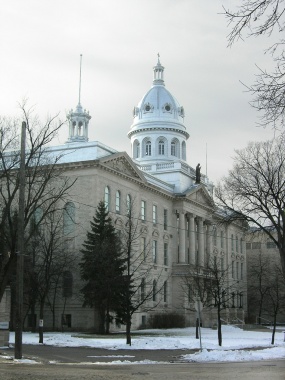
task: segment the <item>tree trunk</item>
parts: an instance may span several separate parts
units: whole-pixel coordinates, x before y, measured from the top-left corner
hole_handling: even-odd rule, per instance
[[[99,312],[99,333],[101,334],[105,334],[105,309],[100,309]]]
[[[39,343],[43,343],[43,323],[44,309],[44,305],[45,299],[41,299],[40,303],[40,307],[39,324]]]
[[[199,318],[196,318],[196,339],[199,339]]]
[[[31,318],[32,320],[31,332],[34,333],[36,332],[36,325],[35,310],[35,302],[32,302],[31,309],[30,311],[32,316]]]
[[[129,319],[126,324],[126,344],[130,345],[131,347],[131,322]]]
[[[219,346],[222,346],[222,328],[221,319],[220,310],[218,307],[218,342]]]
[[[273,328],[272,335],[271,344],[273,345],[275,341],[276,324],[276,319],[277,321],[276,317],[276,313],[274,313],[274,319]]]

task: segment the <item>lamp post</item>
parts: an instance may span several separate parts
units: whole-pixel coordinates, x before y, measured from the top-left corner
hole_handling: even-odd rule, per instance
[[[16,283],[16,310],[15,343],[15,349],[14,353],[15,359],[22,359],[22,350],[23,308],[23,285],[24,263],[24,220],[25,198],[25,152],[26,130],[26,122],[22,122],[21,139],[20,169],[19,170],[19,207],[18,216],[17,251]]]

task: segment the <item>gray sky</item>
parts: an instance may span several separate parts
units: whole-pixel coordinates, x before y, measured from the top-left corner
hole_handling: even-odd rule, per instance
[[[257,114],[248,104],[250,98],[239,81],[252,84],[256,72],[255,63],[264,68],[270,66],[270,58],[262,53],[270,41],[264,37],[237,43],[233,48],[227,48],[227,22],[222,14],[222,4],[239,3],[227,0],[61,0],[2,0],[0,25],[1,53],[0,68],[1,114],[13,116],[18,113],[17,105],[25,96],[43,120],[47,114],[53,115],[60,112],[60,118],[65,119],[66,113],[78,104],[79,56],[83,53],[81,103],[91,114],[89,140],[97,140],[118,150],[130,153],[130,140],[126,137],[132,123],[132,110],[152,84],[152,68],[156,64],[158,51],[165,70],[165,86],[185,109],[185,124],[190,136],[187,142],[187,161],[194,168],[199,161],[202,166],[202,172],[206,173],[206,143],[208,154],[208,177],[215,182],[231,168],[234,149],[245,147],[249,140],[263,140],[273,137],[273,130],[256,128]],[[61,131],[57,144],[66,142],[68,130],[67,126]]]

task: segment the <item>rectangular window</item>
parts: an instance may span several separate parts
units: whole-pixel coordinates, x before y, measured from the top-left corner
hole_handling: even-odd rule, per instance
[[[164,265],[166,265],[167,267],[168,263],[168,244],[166,243],[164,243]]]
[[[223,250],[224,246],[224,231],[221,231],[221,247]]]
[[[243,279],[243,263],[241,263],[240,272],[240,278]]]
[[[240,304],[239,307],[242,308],[243,308],[243,295],[241,292],[239,295],[240,300]]]
[[[252,245],[252,249],[261,249],[261,242],[253,242]]]
[[[276,244],[272,241],[268,241],[266,244],[267,249],[272,249],[276,248]]]
[[[224,271],[224,258],[222,257],[220,262],[221,266],[221,271]]]
[[[163,296],[164,298],[164,302],[167,302],[167,281],[165,281],[164,284],[164,292]]]
[[[156,224],[157,222],[157,205],[153,205],[153,223]]]
[[[164,230],[167,230],[167,209],[164,209]]]
[[[142,200],[141,203],[141,220],[145,221],[146,219],[146,201]]]
[[[240,253],[243,254],[243,240],[241,237],[240,242]]]
[[[238,236],[236,236],[236,252],[239,252],[238,237]]]
[[[235,269],[235,265],[233,264],[235,264],[233,260],[232,262],[232,277],[234,280],[235,276],[234,278]]]
[[[146,259],[146,239],[147,238],[143,237],[141,239],[141,244],[142,260],[145,261]]]
[[[239,262],[236,262],[236,278],[238,281],[239,277]]]
[[[154,240],[152,242],[152,249],[153,257],[153,261],[156,265],[157,261],[157,242],[158,241]]]
[[[234,237],[232,233],[231,235],[231,247],[232,253],[234,250]]]
[[[70,328],[71,326],[71,314],[62,314],[62,326],[65,326]]]

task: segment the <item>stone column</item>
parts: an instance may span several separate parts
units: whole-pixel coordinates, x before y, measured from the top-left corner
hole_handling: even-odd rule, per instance
[[[185,232],[185,216],[181,211],[179,214],[179,263],[184,263],[186,262],[185,255],[185,240],[186,236]]]
[[[195,215],[193,214],[189,214],[189,236],[190,242],[189,246],[190,250],[190,264],[196,265],[195,264],[195,219],[194,221]]]
[[[212,252],[212,231],[213,227],[211,223],[212,222],[207,222],[206,242],[206,262],[209,263],[209,259]]]
[[[198,265],[200,266],[204,266],[204,250],[205,252],[204,245],[204,222],[203,218],[199,217],[198,220]]]

